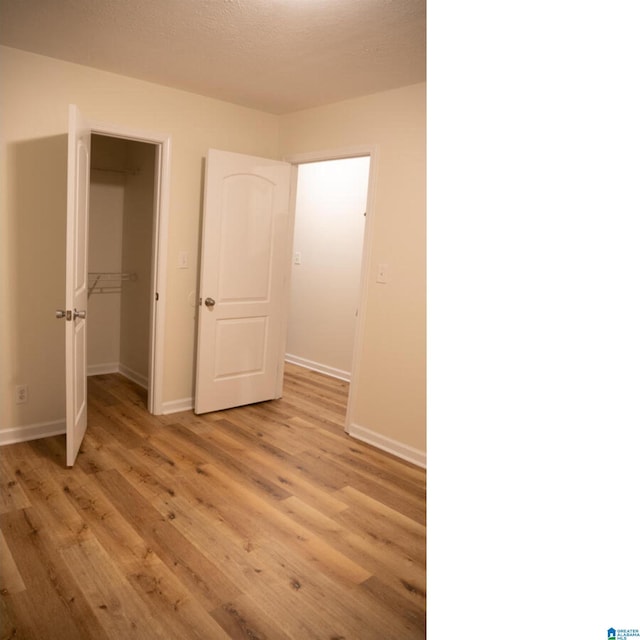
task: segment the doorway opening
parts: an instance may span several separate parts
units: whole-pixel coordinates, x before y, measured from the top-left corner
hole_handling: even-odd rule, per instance
[[[153,300],[152,283],[152,266],[157,144],[95,134],[91,135],[91,158],[88,251],[87,375],[120,373],[145,389],[149,389],[151,340],[151,312]]]
[[[286,354],[286,361],[350,382],[359,298],[368,186],[369,156],[302,164],[298,166],[293,245],[293,258]]]
[[[349,388],[345,424],[347,433],[352,423],[354,393],[358,382],[363,339],[364,313],[367,296],[367,275],[369,271],[374,207],[373,197],[377,157],[374,145],[354,148],[297,155],[286,159],[294,165],[294,193],[292,203],[295,212],[292,235],[292,257],[289,312],[285,361],[349,382]]]
[[[167,242],[168,238],[168,193],[170,150],[170,136],[151,134],[104,123],[90,123],[91,135],[88,240],[88,294],[87,375],[117,371],[146,389],[146,408],[155,416],[163,413],[162,388],[163,378]]]

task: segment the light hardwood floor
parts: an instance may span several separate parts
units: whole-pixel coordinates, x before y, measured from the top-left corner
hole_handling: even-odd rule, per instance
[[[158,417],[145,412],[145,392],[119,374],[90,377],[89,427],[74,469],[64,467],[64,436],[7,446],[0,449],[1,497],[0,504],[0,578],[2,638],[55,639],[260,639],[393,640],[425,637],[425,471],[346,436],[343,430],[348,384],[292,365],[286,365],[284,399],[201,416],[188,412]]]

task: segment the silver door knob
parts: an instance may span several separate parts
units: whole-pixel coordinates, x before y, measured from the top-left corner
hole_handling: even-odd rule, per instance
[[[215,305],[215,300],[210,297],[207,297],[205,300],[205,305],[209,308],[213,308]]]
[[[66,312],[65,310],[61,310],[57,309],[55,313],[55,317],[58,319],[64,319],[66,316]]]
[[[74,320],[78,318],[82,319],[86,319],[86,312],[85,310],[79,311],[76,309],[74,309],[73,316]]]

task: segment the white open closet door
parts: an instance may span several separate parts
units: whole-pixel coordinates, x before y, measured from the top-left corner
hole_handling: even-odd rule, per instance
[[[201,256],[201,266],[195,397],[195,413],[204,413],[276,398],[282,394],[285,331],[288,311],[285,287],[289,265],[290,202],[289,197],[291,167],[288,163],[228,152],[209,150],[207,157]]]
[[[64,317],[66,326],[65,337],[66,392],[66,434],[67,466],[72,466],[76,459],[87,425],[86,339],[87,281],[87,245],[91,130],[75,105],[69,105],[67,202],[66,286],[66,310],[57,312],[58,317]]]

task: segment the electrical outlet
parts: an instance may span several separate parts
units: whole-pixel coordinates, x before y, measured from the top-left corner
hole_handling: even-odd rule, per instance
[[[22,404],[28,402],[28,389],[27,385],[17,385],[15,389],[16,395],[16,404]]]

